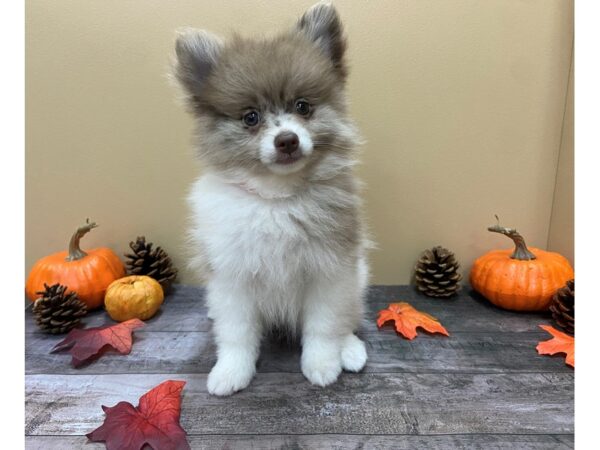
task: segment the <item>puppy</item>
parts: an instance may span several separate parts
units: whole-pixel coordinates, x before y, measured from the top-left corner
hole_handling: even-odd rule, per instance
[[[345,58],[346,43],[339,17],[333,6],[320,3],[307,11],[293,28],[270,38],[248,39],[237,36],[225,41],[204,31],[186,30],[177,37],[174,77],[182,87],[187,104],[195,120],[197,152],[206,170],[191,188],[188,199],[191,210],[190,246],[193,250],[192,267],[206,275],[208,309],[217,346],[218,359],[207,379],[208,392],[215,395],[229,395],[246,387],[253,378],[262,336],[274,326],[302,338],[301,371],[310,382],[323,387],[336,381],[342,369],[355,372],[363,369],[367,356],[364,343],[354,334],[361,320],[368,273],[366,258],[367,241],[360,213],[361,203],[353,170],[358,133],[348,116],[344,90],[347,73]]]

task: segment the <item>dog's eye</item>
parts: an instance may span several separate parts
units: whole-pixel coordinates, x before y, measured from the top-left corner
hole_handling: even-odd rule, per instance
[[[259,123],[260,117],[259,113],[257,111],[253,110],[244,114],[242,119],[245,125],[250,127],[254,127],[255,126]]]
[[[298,114],[303,115],[307,115],[310,111],[310,105],[306,100],[300,99],[295,101],[295,109]]]

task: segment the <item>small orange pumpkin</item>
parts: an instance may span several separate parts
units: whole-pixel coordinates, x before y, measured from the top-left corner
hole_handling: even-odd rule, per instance
[[[470,275],[470,282],[473,288],[495,305],[505,309],[520,311],[540,311],[548,309],[553,294],[569,280],[574,278],[574,271],[566,258],[557,253],[527,247],[523,238],[515,229],[503,227],[498,224],[488,228],[489,231],[504,234],[513,240],[515,244],[515,250],[494,250],[480,257],[474,262]]]
[[[69,291],[75,291],[80,299],[90,310],[97,308],[103,304],[106,289],[111,282],[125,275],[125,267],[119,258],[111,249],[103,247],[90,250],[86,253],[80,249],[79,243],[81,238],[98,225],[94,222],[90,223],[88,218],[85,225],[78,228],[71,238],[68,251],[59,252],[45,257],[37,261],[32,268],[26,283],[26,295],[31,301],[35,301],[38,296],[37,292],[44,290],[44,283],[51,285],[58,283],[67,286]]]

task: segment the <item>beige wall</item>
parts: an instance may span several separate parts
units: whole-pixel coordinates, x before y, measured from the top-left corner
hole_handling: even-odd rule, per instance
[[[551,219],[548,242],[548,249],[563,254],[574,266],[574,74],[573,61],[571,61],[571,68],[565,108],[565,114],[563,124],[561,144],[556,177],[556,181]]]
[[[349,87],[353,113],[367,141],[359,173],[368,186],[365,195],[368,216],[379,249],[371,254],[375,284],[408,283],[417,254],[426,247],[441,244],[455,250],[466,271],[475,257],[493,247],[509,245],[505,241],[484,231],[497,212],[505,225],[518,227],[531,245],[547,247],[572,49],[573,1],[560,0],[456,0],[368,1],[336,1],[349,35],[352,70]],[[234,30],[252,34],[290,25],[312,1],[245,1],[53,0],[28,0],[26,7],[26,271],[38,257],[64,248],[72,230],[88,215],[101,226],[85,239],[86,246],[107,245],[122,253],[130,239],[142,234],[164,246],[183,269],[182,246],[186,212],[184,198],[187,187],[202,167],[192,161],[190,148],[191,120],[177,103],[165,76],[175,28],[183,26],[204,27],[221,34]],[[573,169],[561,158],[560,174]],[[182,281],[193,282],[191,275],[183,270]],[[554,224],[562,212],[554,205]]]

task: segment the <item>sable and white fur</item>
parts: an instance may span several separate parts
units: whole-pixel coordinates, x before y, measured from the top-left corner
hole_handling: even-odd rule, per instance
[[[307,11],[294,28],[271,38],[246,39],[235,35],[226,42],[204,31],[186,30],[177,37],[174,73],[196,122],[197,151],[207,170],[192,186],[188,199],[192,212],[191,243],[194,254],[191,265],[206,276],[208,305],[219,358],[208,377],[207,386],[210,394],[227,395],[246,387],[254,375],[261,337],[273,327],[283,328],[302,337],[301,369],[311,383],[322,386],[335,382],[342,370],[360,371],[367,359],[364,343],[354,335],[362,317],[364,292],[367,286],[366,237],[360,214],[359,186],[353,174],[358,136],[352,121],[348,118],[344,90],[347,70],[344,56],[346,44],[339,18],[333,6],[320,3]],[[294,132],[298,138],[297,160],[282,165],[273,139],[283,132]],[[242,119],[249,108],[261,114],[258,126],[247,126]],[[300,115],[294,108],[298,98],[310,103],[310,114]]]

